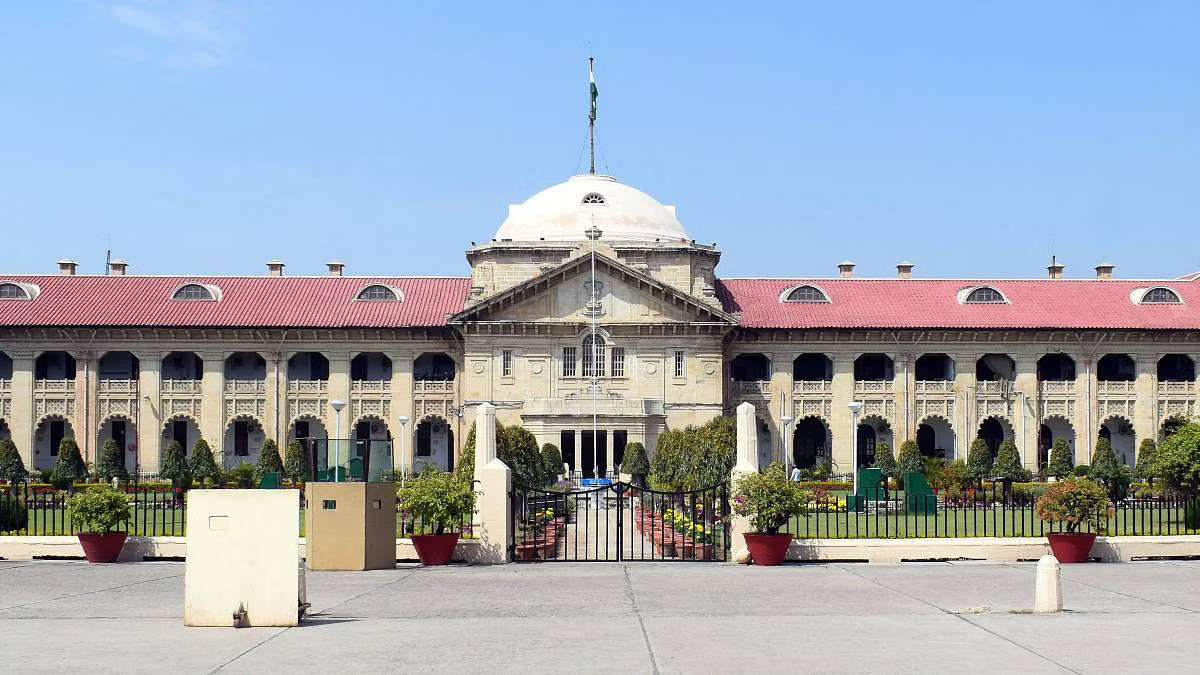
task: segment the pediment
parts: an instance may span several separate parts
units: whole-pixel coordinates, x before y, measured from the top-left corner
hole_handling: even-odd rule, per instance
[[[590,254],[585,254],[525,282],[483,300],[451,318],[451,323],[488,322],[551,323],[586,323],[594,317],[603,324],[680,324],[699,323],[735,325],[737,321],[732,316],[700,300],[628,266],[600,254],[595,254],[596,306],[591,306],[592,275]]]

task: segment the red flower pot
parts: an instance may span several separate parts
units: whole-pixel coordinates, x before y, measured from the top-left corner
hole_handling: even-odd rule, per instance
[[[754,564],[758,566],[776,566],[783,562],[786,558],[788,548],[793,538],[793,534],[746,534],[745,539]]]
[[[127,532],[111,532],[107,533],[81,533],[77,535],[84,552],[86,558],[89,563],[112,563],[117,561],[127,537]]]
[[[427,566],[445,565],[450,562],[456,545],[460,537],[460,533],[449,534],[413,535],[412,540],[421,563]]]
[[[1097,535],[1093,533],[1049,533],[1047,536],[1052,553],[1060,563],[1080,563],[1088,561],[1090,552]]]

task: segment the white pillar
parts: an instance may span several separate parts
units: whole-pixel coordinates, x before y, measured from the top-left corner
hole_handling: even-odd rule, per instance
[[[478,533],[480,541],[480,562],[493,564],[510,562],[508,546],[511,534],[509,494],[512,486],[511,471],[496,455],[495,433],[496,429],[495,407],[489,403],[483,403],[477,407],[475,473],[477,497],[477,513]]]
[[[731,473],[731,489],[741,477],[759,472],[757,422],[755,406],[748,402],[743,402],[736,409],[736,442],[737,462]],[[748,517],[733,514],[731,518],[731,536],[730,545],[736,559],[740,557],[739,552],[746,547],[744,535],[751,530]]]
[[[1052,555],[1045,555],[1039,559],[1036,568],[1035,595],[1035,613],[1061,612],[1063,608],[1061,574],[1061,569],[1058,560]]]

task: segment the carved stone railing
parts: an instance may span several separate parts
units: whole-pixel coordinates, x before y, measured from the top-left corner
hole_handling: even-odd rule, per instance
[[[351,383],[351,392],[354,394],[377,393],[386,393],[390,392],[391,386],[391,380],[353,380]]]
[[[251,380],[227,379],[225,382],[225,394],[239,394],[262,395],[266,393],[266,381],[257,379]]]
[[[793,382],[793,394],[796,396],[825,396],[832,395],[832,380],[798,380]]]
[[[894,392],[894,380],[871,380],[863,381],[855,380],[854,390],[856,394],[871,394],[890,393]]]
[[[953,380],[917,380],[915,390],[918,396],[939,396],[953,395],[955,389]]]
[[[98,392],[100,396],[136,396],[138,392],[138,381],[135,379],[102,379],[98,381]]]
[[[10,392],[12,388],[12,383],[11,379],[0,379],[0,392]]]
[[[181,379],[177,380],[169,379],[163,379],[160,384],[160,394],[170,396],[181,396],[200,395],[202,392],[202,380],[197,380]]]
[[[1196,381],[1181,381],[1177,382],[1169,381],[1160,381],[1158,384],[1158,393],[1162,396],[1194,396],[1197,390]]]
[[[288,394],[315,394],[313,395],[326,394],[328,391],[328,380],[297,380],[293,379],[288,381]]]
[[[764,380],[760,381],[733,381],[734,393],[738,395],[745,396],[760,397],[769,395],[771,391],[771,384],[769,380]]]
[[[75,380],[59,379],[38,379],[34,381],[34,389],[35,393],[48,393],[52,392],[69,393],[75,392]]]
[[[1011,394],[1012,390],[1012,385],[1011,381],[1001,380],[994,380],[992,381],[977,381],[976,386],[977,395],[984,396],[997,396]]]
[[[582,397],[575,398],[532,398],[525,401],[522,411],[522,415],[564,415],[575,416],[592,414],[593,400],[589,397]],[[595,409],[600,414],[625,416],[664,415],[664,401],[660,399],[624,398],[607,397],[595,399]]]
[[[1075,395],[1076,389],[1076,382],[1073,380],[1044,380],[1039,382],[1039,394],[1044,397],[1051,396],[1071,396]]]
[[[456,380],[418,380],[414,382],[414,393],[419,396],[448,397],[453,397],[456,389]]]
[[[1135,394],[1135,388],[1136,382],[1132,381],[1101,381],[1097,383],[1097,393],[1101,396],[1118,396],[1127,397]]]

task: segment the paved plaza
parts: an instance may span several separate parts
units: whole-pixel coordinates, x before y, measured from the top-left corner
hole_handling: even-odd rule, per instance
[[[1200,661],[1200,562],[1153,562],[1065,566],[1064,585],[1068,613],[1032,616],[1033,564],[940,563],[887,565],[837,564],[761,568],[699,563],[556,563],[429,569],[406,565],[394,570],[358,573],[309,573],[308,587],[314,615],[299,628],[193,629],[182,626],[183,563],[92,565],[70,561],[0,561],[0,623],[7,672],[88,671],[115,672],[537,672],[930,672],[956,670],[1016,672],[1190,672]]]

